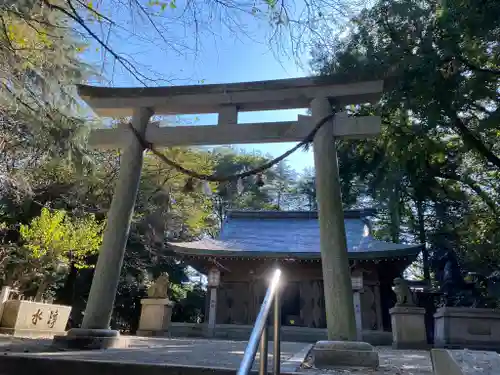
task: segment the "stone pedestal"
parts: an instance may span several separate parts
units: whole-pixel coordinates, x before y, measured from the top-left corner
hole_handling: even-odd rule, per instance
[[[171,317],[173,304],[168,298],[148,298],[141,300],[142,307],[140,320],[139,324],[139,328],[136,334],[139,336],[162,336],[166,334],[171,321]]]
[[[428,347],[425,323],[425,309],[420,307],[412,306],[395,306],[389,310],[391,318],[393,341],[392,348],[401,349],[422,349]]]
[[[500,350],[500,310],[496,309],[453,307],[443,307],[438,309],[434,316],[435,321],[434,334],[434,343],[435,347],[444,348],[462,348],[484,350]]]
[[[379,365],[379,359],[378,354],[370,344],[362,342],[342,341],[318,341],[313,349],[313,358],[314,366],[321,369],[325,369],[343,367],[364,367],[377,368]]]
[[[64,334],[70,313],[72,307],[68,306],[34,302],[23,300],[7,300],[3,305],[3,311],[0,323],[0,333],[11,334],[15,336],[20,336],[41,337],[49,335],[53,335]]]

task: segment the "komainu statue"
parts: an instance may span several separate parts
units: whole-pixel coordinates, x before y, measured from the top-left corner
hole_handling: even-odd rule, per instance
[[[396,306],[415,306],[415,302],[413,293],[410,289],[406,280],[398,277],[393,280],[394,285],[393,289],[397,297]]]
[[[168,298],[167,292],[168,292],[169,281],[169,277],[168,273],[165,272],[160,275],[149,287],[147,291],[148,298],[150,298],[163,299]]]

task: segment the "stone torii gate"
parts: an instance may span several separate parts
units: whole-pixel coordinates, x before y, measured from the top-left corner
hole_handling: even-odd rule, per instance
[[[317,77],[241,83],[171,87],[137,88],[111,88],[79,86],[79,95],[99,116],[120,118],[132,115],[132,126],[148,142],[157,147],[188,146],[302,141],[314,128],[319,121],[332,113],[332,104],[337,107],[378,101],[382,95],[383,81],[348,82],[335,77],[323,78]],[[340,112],[318,130],[313,142],[319,216],[321,250],[328,336],[329,340],[356,341],[356,327],[346,241],[336,150],[334,138],[360,138],[377,135],[380,130],[380,118],[375,116],[361,117],[349,117]],[[111,206],[108,213],[107,223],[81,328],[69,330],[67,338],[118,338],[118,333],[109,329],[110,320],[141,174],[144,150],[134,134],[126,125],[113,129],[101,129],[92,131],[89,142],[92,147],[104,149],[123,149],[119,174]],[[298,121],[266,123],[238,124],[238,112],[301,108],[312,109],[312,116],[298,116]],[[162,127],[149,121],[152,115],[199,114],[218,113],[218,124],[208,126],[174,126]]]

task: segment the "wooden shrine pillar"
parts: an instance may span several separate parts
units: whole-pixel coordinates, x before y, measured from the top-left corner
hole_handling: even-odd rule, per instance
[[[383,323],[381,299],[380,287],[380,283],[379,281],[375,284],[374,289],[374,295],[375,299],[376,313],[377,329],[378,331],[382,331],[384,330]]]

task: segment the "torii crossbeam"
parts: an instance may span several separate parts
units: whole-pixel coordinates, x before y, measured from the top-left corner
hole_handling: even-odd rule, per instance
[[[140,135],[156,147],[280,142],[302,141],[318,121],[332,113],[332,104],[338,107],[353,104],[373,103],[381,98],[383,87],[383,81],[355,82],[335,77],[321,77],[227,84],[146,88],[110,88],[79,86],[78,90],[81,97],[100,116],[119,118],[132,115],[132,125]],[[328,335],[329,340],[356,340],[356,331],[350,273],[349,268],[335,142],[334,137],[366,137],[376,135],[380,130],[380,118],[375,116],[363,117],[348,117],[341,112],[319,129],[313,141],[319,214],[321,249]],[[123,150],[118,180],[107,219],[107,224],[81,329],[70,330],[67,336],[113,336],[109,326],[132,215],[140,179],[144,151],[132,131],[125,126],[114,129],[99,129],[92,132],[89,140],[91,147]],[[249,124],[238,124],[238,112],[301,108],[311,107],[312,117],[300,115],[297,121]],[[161,127],[149,121],[152,115],[198,114],[218,113],[218,124],[206,126],[173,126]]]

